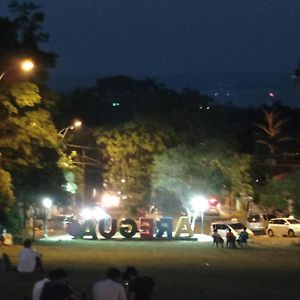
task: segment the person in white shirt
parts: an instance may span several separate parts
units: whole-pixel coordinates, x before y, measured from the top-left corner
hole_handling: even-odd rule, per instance
[[[32,295],[32,300],[39,300],[41,295],[42,290],[45,284],[45,283],[50,281],[50,278],[49,278],[45,278],[35,283],[33,288]],[[50,273],[49,276],[50,277]]]
[[[116,268],[109,268],[107,271],[107,279],[105,280],[99,281],[94,284],[92,290],[92,299],[95,300],[125,300],[127,299],[123,285],[119,282],[121,282],[121,275],[120,271]]]
[[[41,258],[41,254],[31,248],[31,241],[27,239],[27,240],[24,241],[24,248],[20,251],[19,255],[19,259],[17,269],[20,272],[24,272],[28,273],[33,272],[36,270],[44,271],[43,270]]]

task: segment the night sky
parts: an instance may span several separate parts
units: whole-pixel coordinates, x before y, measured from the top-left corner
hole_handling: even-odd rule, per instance
[[[87,74],[92,73],[101,75],[126,74],[134,76],[159,76],[213,72],[268,72],[291,73],[300,60],[300,0],[295,0],[62,0],[34,1],[43,5],[46,16],[44,29],[50,33],[50,41],[46,48],[57,52],[59,56],[56,72],[74,74],[83,73]],[[0,9],[3,10],[7,1],[0,1]]]

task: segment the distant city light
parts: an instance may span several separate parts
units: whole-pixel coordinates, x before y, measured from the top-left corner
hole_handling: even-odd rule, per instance
[[[275,96],[276,95],[272,92],[269,92],[268,94],[269,96],[274,98]]]

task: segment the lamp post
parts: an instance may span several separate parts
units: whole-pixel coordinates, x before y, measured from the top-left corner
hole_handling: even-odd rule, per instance
[[[201,214],[201,234],[203,234],[204,216],[204,212],[209,208],[209,204],[207,199],[205,197],[201,196],[196,196],[192,198],[192,204],[194,211],[194,216],[192,224],[192,228],[194,228],[196,220],[197,217],[200,212]]]
[[[19,64],[16,66],[9,68],[1,73],[0,76],[0,82],[6,74],[11,71],[16,69],[20,69],[25,72],[29,72],[34,68],[34,64],[31,60],[27,59],[25,60],[24,60]]]
[[[82,126],[82,122],[79,120],[74,121],[71,125],[60,130],[58,133],[62,138],[63,139],[64,139],[66,135],[69,130],[72,130],[76,128],[80,128]]]
[[[48,237],[48,227],[47,225],[49,209],[51,208],[52,204],[52,200],[48,198],[44,198],[42,202],[43,205],[45,210],[44,225],[44,232],[43,236],[46,237]]]

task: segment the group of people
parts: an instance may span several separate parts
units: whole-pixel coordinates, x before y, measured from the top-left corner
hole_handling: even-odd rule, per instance
[[[228,230],[226,234],[226,247],[236,248],[236,243],[241,247],[243,247],[244,244],[246,244],[249,237],[246,226],[243,230],[239,235],[237,239],[236,238],[236,237],[232,232],[230,228]],[[224,240],[218,232],[218,229],[215,228],[213,231],[212,238],[213,236],[213,243],[215,243],[217,247],[218,247],[220,243],[221,247],[224,247]]]
[[[120,270],[114,267],[109,268],[106,273],[106,279],[96,281],[89,290],[80,297],[67,282],[67,272],[61,268],[50,271],[46,277],[34,284],[32,295],[32,300],[77,300],[81,299],[102,300],[156,300],[155,285],[154,280],[148,276],[139,276],[137,269],[133,266],[127,266],[126,271],[122,274]],[[39,272],[44,273],[44,269],[41,254],[34,250],[30,240],[25,240],[23,244],[23,248],[20,252],[17,267],[17,271],[21,273],[26,273]]]
[[[74,291],[66,281],[67,273],[64,269],[58,269],[50,271],[47,277],[35,283],[33,288],[32,297],[33,300],[77,300],[82,299],[101,300],[157,300],[154,288],[155,287],[153,279],[147,276],[138,276],[136,268],[132,266],[128,266],[122,277],[120,270],[114,267],[109,268],[106,273],[106,279],[100,280],[95,282],[90,290],[83,294],[81,299]]]

